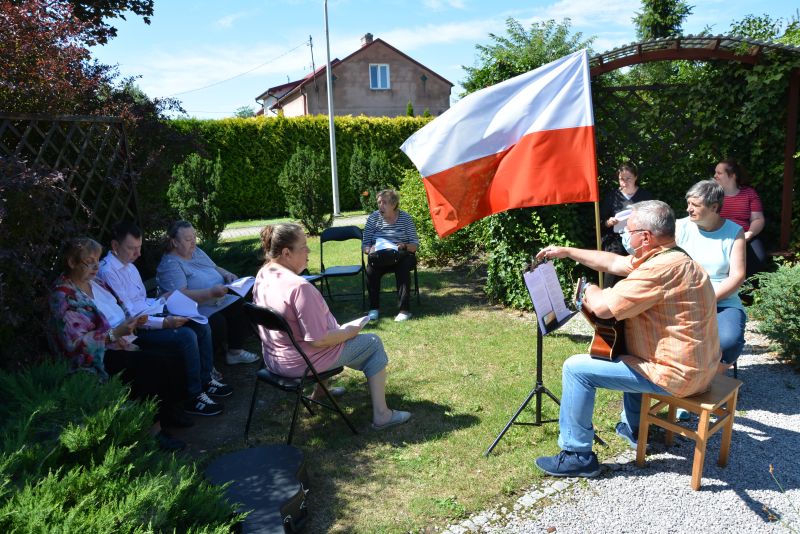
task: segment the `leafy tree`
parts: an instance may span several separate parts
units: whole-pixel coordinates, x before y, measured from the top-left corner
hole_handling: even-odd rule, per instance
[[[406,111],[406,115],[412,117],[414,116],[414,110],[412,102],[409,100],[407,104]]]
[[[364,211],[369,213],[377,209],[377,193],[381,190],[398,185],[395,177],[398,171],[390,161],[386,152],[373,146],[367,151],[360,144],[356,144],[351,157],[350,170],[350,183],[354,190],[358,192],[360,202]]]
[[[682,24],[692,12],[693,7],[688,5],[684,0],[642,0],[643,12],[637,12],[633,20],[637,29],[637,37],[641,40],[646,40],[676,36],[682,34]]]
[[[331,174],[326,152],[322,152],[305,145],[300,145],[289,159],[279,177],[279,182],[284,192],[288,211],[291,217],[298,219],[309,235],[317,235],[331,225],[333,217],[332,208],[332,192],[329,180]]]
[[[220,235],[224,228],[224,224],[218,204],[218,192],[222,171],[222,166],[219,153],[214,161],[202,158],[198,153],[192,153],[180,164],[173,169],[173,180],[168,189],[167,194],[172,207],[177,210],[182,218],[192,223],[203,243],[213,246],[217,243]]]
[[[430,118],[432,116],[430,111],[429,108],[426,107],[423,112],[422,117],[426,118]]]
[[[758,40],[771,41],[779,37],[782,25],[781,19],[776,20],[772,19],[767,13],[761,16],[749,15],[738,21],[734,21],[731,25],[730,34]]]
[[[584,40],[581,32],[570,35],[571,21],[565,18],[560,24],[553,20],[533,23],[528,32],[516,19],[508,18],[506,22],[507,36],[489,35],[494,44],[486,45],[475,45],[478,52],[477,67],[463,67],[468,74],[462,84],[465,90],[462,96],[524,73],[586,47],[589,51],[594,38]]]
[[[248,105],[244,105],[236,109],[233,116],[240,118],[248,118],[255,117],[256,115],[255,111],[252,107]]]
[[[107,23],[104,19],[119,18],[126,20],[125,12],[130,12],[143,17],[145,23],[150,25],[150,18],[153,14],[153,8],[154,0],[58,0],[47,2],[48,7],[58,10],[69,6],[75,18],[82,23],[86,30],[86,35],[91,38],[92,43],[106,44],[109,39],[117,36],[117,29]],[[5,0],[5,2],[18,6],[24,6],[40,3],[27,0]]]

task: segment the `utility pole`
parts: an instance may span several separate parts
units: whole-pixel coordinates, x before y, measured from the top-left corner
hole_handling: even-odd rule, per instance
[[[340,216],[340,211],[336,149],[334,118],[333,89],[333,80],[330,55],[327,0],[324,3],[325,28],[327,55],[327,65],[326,69],[327,83],[328,112],[329,120],[330,144],[331,163],[333,198],[333,216]]]

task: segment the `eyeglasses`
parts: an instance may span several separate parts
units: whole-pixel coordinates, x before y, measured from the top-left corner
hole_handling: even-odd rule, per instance
[[[80,263],[86,267],[87,269],[92,270],[98,268],[99,268],[99,262],[91,262],[81,261]]]
[[[623,233],[632,234],[639,232],[646,232],[650,230],[645,229],[638,229],[630,230],[626,227],[625,229],[624,227]]]

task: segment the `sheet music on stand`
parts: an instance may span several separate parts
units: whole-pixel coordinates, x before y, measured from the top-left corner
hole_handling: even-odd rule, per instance
[[[542,334],[546,334],[560,327],[576,313],[566,307],[564,295],[553,264],[549,262],[545,262],[524,273],[524,280],[533,304]]]

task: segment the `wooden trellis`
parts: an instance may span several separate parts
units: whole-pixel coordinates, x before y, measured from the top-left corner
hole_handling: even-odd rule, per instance
[[[83,220],[94,237],[104,240],[110,235],[110,227],[118,221],[124,219],[139,221],[138,203],[132,175],[127,138],[122,120],[114,117],[65,116],[57,117],[42,115],[0,113],[0,157],[13,157],[27,162],[30,167],[41,168],[59,171],[65,176],[67,185],[88,209],[88,220]],[[86,211],[70,199],[64,198],[76,219],[87,219]]]

